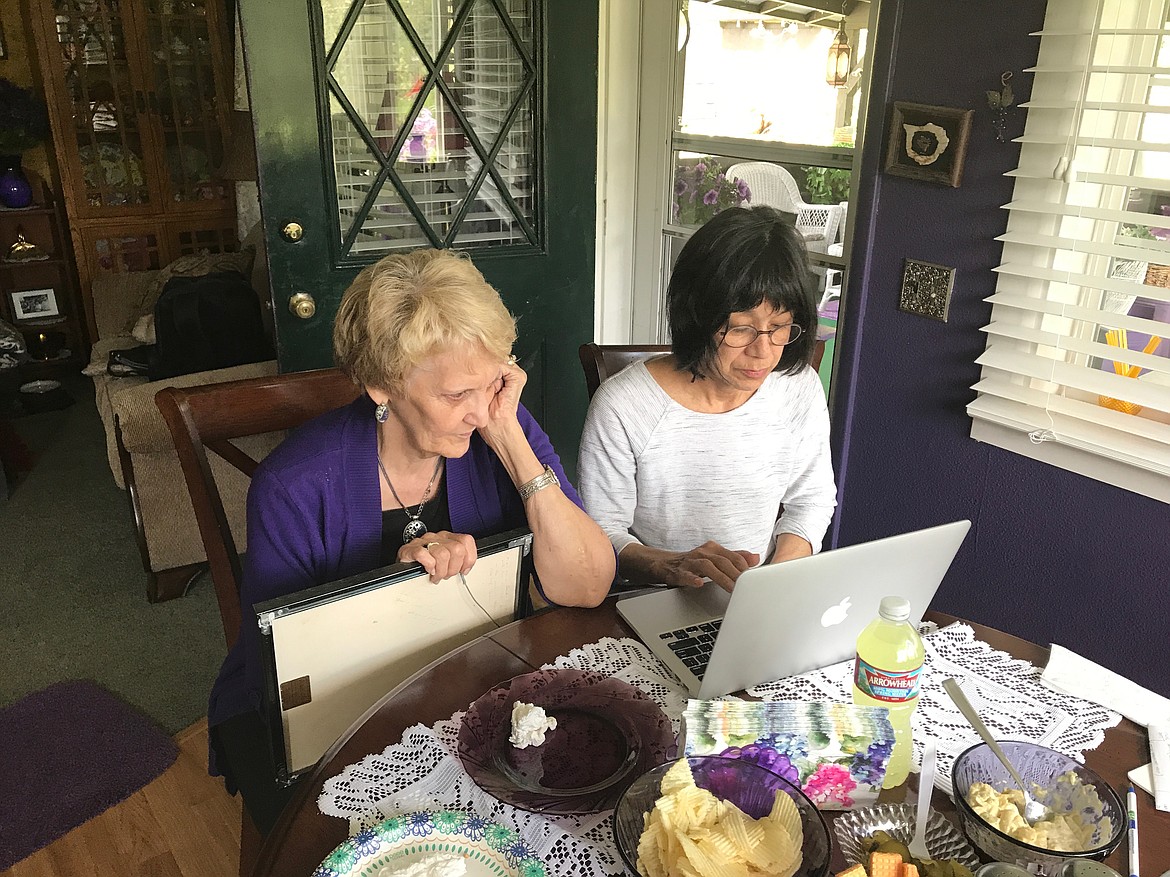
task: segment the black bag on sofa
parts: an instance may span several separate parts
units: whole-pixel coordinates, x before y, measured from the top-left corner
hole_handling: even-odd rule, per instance
[[[155,349],[153,343],[130,348],[109,351],[107,365],[107,373],[113,377],[132,376],[149,376]]]
[[[150,372],[151,380],[155,380],[271,359],[275,356],[264,329],[259,300],[247,279],[236,271],[225,271],[194,277],[173,277],[168,280],[156,302],[154,311],[156,344]]]

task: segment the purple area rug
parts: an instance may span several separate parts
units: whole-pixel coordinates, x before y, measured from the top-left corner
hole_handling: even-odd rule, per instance
[[[175,742],[137,711],[92,681],[64,681],[32,694],[0,710],[0,839],[0,872],[126,798],[165,771],[179,754]]]

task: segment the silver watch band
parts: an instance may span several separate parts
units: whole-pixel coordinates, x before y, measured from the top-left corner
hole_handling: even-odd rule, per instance
[[[560,482],[553,470],[545,464],[543,473],[528,481],[518,487],[518,491],[522,501],[526,501],[537,492],[549,486],[559,486]]]

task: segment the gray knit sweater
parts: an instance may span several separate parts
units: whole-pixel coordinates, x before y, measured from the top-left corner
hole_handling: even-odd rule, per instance
[[[829,421],[824,393],[816,373],[810,367],[795,375],[771,374],[751,399],[735,410],[719,414],[697,413],[675,402],[655,381],[642,362],[637,362],[603,383],[591,402],[583,432],[578,469],[580,492],[586,509],[607,534],[618,552],[635,542],[672,551],[687,551],[710,539],[731,550],[749,550],[767,558],[779,533],[800,535],[818,552],[836,503],[834,478],[829,456]]]

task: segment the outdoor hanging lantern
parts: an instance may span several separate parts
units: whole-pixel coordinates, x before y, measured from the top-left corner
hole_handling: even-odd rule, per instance
[[[828,53],[826,72],[826,80],[828,84],[837,87],[842,87],[846,85],[851,68],[851,50],[845,29],[844,2],[842,8],[842,18],[836,35]]]

